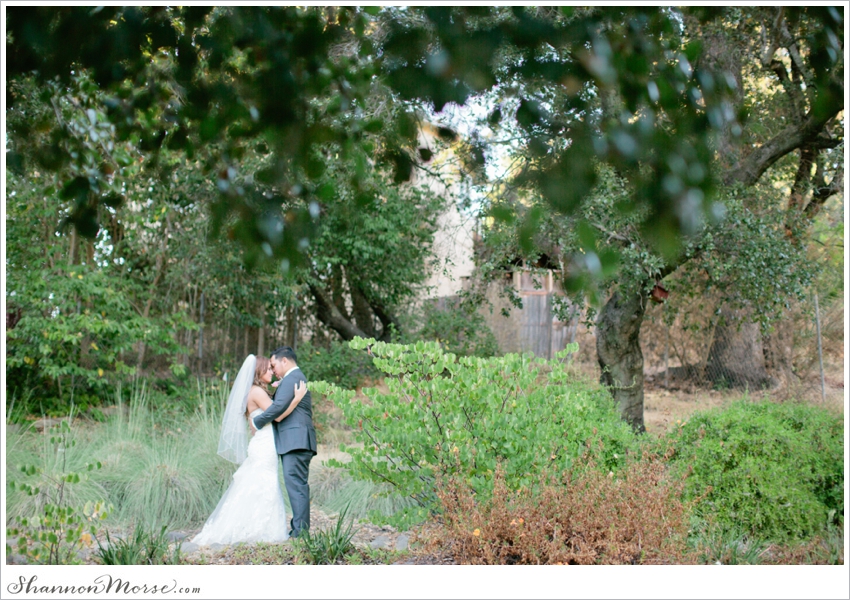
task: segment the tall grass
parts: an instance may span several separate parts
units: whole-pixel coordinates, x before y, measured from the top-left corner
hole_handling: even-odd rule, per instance
[[[104,467],[99,474],[110,493],[110,499],[115,507],[114,519],[121,524],[143,523],[150,527],[165,523],[173,527],[186,527],[202,523],[212,511],[228,484],[233,471],[231,464],[220,459],[216,454],[220,425],[220,399],[212,395],[208,387],[199,383],[195,411],[182,422],[161,422],[156,411],[149,408],[146,384],[140,383],[130,390],[129,405],[125,407],[122,391],[118,389],[116,401],[119,409],[102,430],[101,446],[95,449],[103,456]]]
[[[408,507],[417,505],[411,498],[406,498],[395,492],[391,486],[364,480],[353,480],[344,469],[324,466],[311,467],[311,501],[332,513],[341,513],[345,511],[348,516],[358,519],[365,519],[371,516],[382,517],[389,517]]]
[[[90,437],[73,423],[73,407],[68,419],[70,431],[65,438],[65,444],[56,442],[56,427],[47,427],[39,433],[35,428],[7,430],[6,451],[7,483],[26,483],[39,489],[39,493],[32,496],[21,493],[7,493],[6,523],[17,517],[31,517],[42,513],[45,505],[56,502],[51,497],[64,476],[71,472],[80,474],[81,480],[73,485],[63,487],[63,504],[74,507],[81,506],[90,501],[94,502],[105,498],[108,494],[101,483],[92,477],[87,477],[87,463],[96,462],[90,451],[92,445]],[[34,475],[25,475],[20,468],[25,466],[35,466],[39,472]]]
[[[20,390],[16,390],[11,393],[7,407],[6,423],[7,427],[11,424],[22,424],[25,420],[26,412],[25,407],[31,405],[31,399],[34,394],[33,390],[26,390],[21,393]]]
[[[104,423],[85,423],[73,421],[71,434],[77,445],[63,449],[54,448],[50,442],[50,430],[40,434],[30,430],[8,431],[6,463],[9,481],[21,480],[24,476],[17,467],[24,464],[34,464],[43,470],[45,482],[29,482],[45,488],[49,477],[57,477],[64,458],[66,471],[84,472],[86,463],[100,461],[104,467],[73,487],[67,503],[79,506],[90,500],[103,499],[115,508],[105,523],[108,528],[129,529],[138,524],[150,528],[166,525],[172,528],[200,526],[213,510],[230,481],[235,466],[219,458],[216,453],[223,405],[221,388],[200,383],[193,398],[186,399],[174,410],[159,406],[151,406],[150,388],[144,380],[138,380],[129,387],[117,387],[115,394],[116,408]],[[7,499],[7,519],[17,516],[35,516],[43,508],[41,499],[13,493]]]
[[[103,467],[73,488],[70,502],[81,505],[101,498],[114,508],[104,525],[109,529],[129,531],[139,527],[154,529],[166,524],[171,528],[198,528],[211,513],[230,482],[236,466],[218,457],[216,453],[223,409],[227,399],[227,387],[199,380],[193,390],[178,402],[167,406],[162,396],[157,396],[146,381],[140,379],[130,384],[116,387],[112,410],[102,423],[73,421],[71,434],[78,444],[67,449],[66,470],[84,473],[86,463],[100,461]],[[412,503],[384,486],[364,481],[353,481],[343,470],[315,465],[311,471],[311,485],[314,504],[331,513],[338,513],[347,507],[352,518],[367,518],[372,511],[389,516]],[[58,477],[62,455],[50,443],[50,433],[12,427],[6,440],[8,481],[19,481],[25,476],[15,467],[33,463],[44,470],[44,477]],[[7,517],[35,516],[44,504],[21,494],[9,494]]]

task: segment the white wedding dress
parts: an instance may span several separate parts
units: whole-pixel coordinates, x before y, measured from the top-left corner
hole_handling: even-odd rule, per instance
[[[247,448],[247,457],[234,474],[231,483],[199,534],[190,541],[201,546],[208,546],[212,544],[226,544],[266,542],[281,542],[289,538],[284,500],[278,477],[278,456],[275,446],[272,427],[270,423],[261,429],[251,438]],[[260,408],[250,414],[251,419],[262,413]]]

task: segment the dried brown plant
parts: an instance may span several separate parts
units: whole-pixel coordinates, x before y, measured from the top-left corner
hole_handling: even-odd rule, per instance
[[[507,485],[501,467],[496,470],[493,497],[481,501],[464,482],[454,479],[440,479],[439,494],[442,502],[444,525],[439,543],[452,553],[457,564],[681,564],[696,562],[696,557],[687,545],[689,504],[681,501],[682,481],[670,478],[663,458],[645,455],[617,474],[604,472],[589,465],[558,476],[541,476],[539,485],[512,492]]]

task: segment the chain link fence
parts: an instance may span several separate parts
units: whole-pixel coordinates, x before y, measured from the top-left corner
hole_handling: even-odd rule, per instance
[[[783,318],[765,334],[754,321],[753,314],[729,309],[720,299],[707,296],[683,309],[675,309],[667,302],[648,302],[640,336],[647,390],[654,388],[695,392],[704,390],[750,392],[766,390],[774,397],[795,397],[813,400],[843,396],[844,328],[844,296],[820,300],[817,306],[813,295],[804,302],[792,304]],[[497,286],[487,290],[491,309],[484,312],[488,324],[494,332],[503,352],[534,351],[538,356],[551,357],[567,343],[577,340],[580,350],[570,360],[591,376],[599,377],[594,326],[586,320],[586,310],[567,311],[569,317],[562,322],[553,314],[551,296],[562,294],[544,279],[534,286],[525,273],[516,274],[503,284],[516,290],[523,304],[521,309],[513,307],[497,293]],[[501,309],[509,309],[509,316],[500,316]]]
[[[772,394],[824,399],[828,393],[843,393],[844,329],[844,297],[830,299],[824,305],[813,296],[805,302],[792,305],[782,320],[774,324],[772,331],[764,335],[757,325],[744,318],[728,327],[718,323],[724,307],[717,301],[705,299],[698,310],[681,310],[674,314],[666,304],[656,304],[648,307],[641,332],[641,341],[647,385],[670,389],[694,390],[699,389],[748,389],[752,391],[768,389]]]

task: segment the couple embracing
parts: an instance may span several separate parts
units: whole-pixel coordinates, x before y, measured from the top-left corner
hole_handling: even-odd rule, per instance
[[[265,542],[280,542],[309,530],[310,520],[309,465],[317,450],[316,435],[312,420],[312,404],[305,377],[297,365],[295,352],[289,347],[280,347],[269,357],[249,355],[244,362],[233,384],[223,418],[218,454],[241,467],[234,473],[232,482],[201,531],[192,541],[199,545]],[[278,457],[283,468],[284,480],[292,511],[292,520],[287,524],[285,504],[278,480]],[[273,400],[268,396],[268,385],[276,386]],[[280,380],[271,385],[273,375]]]

